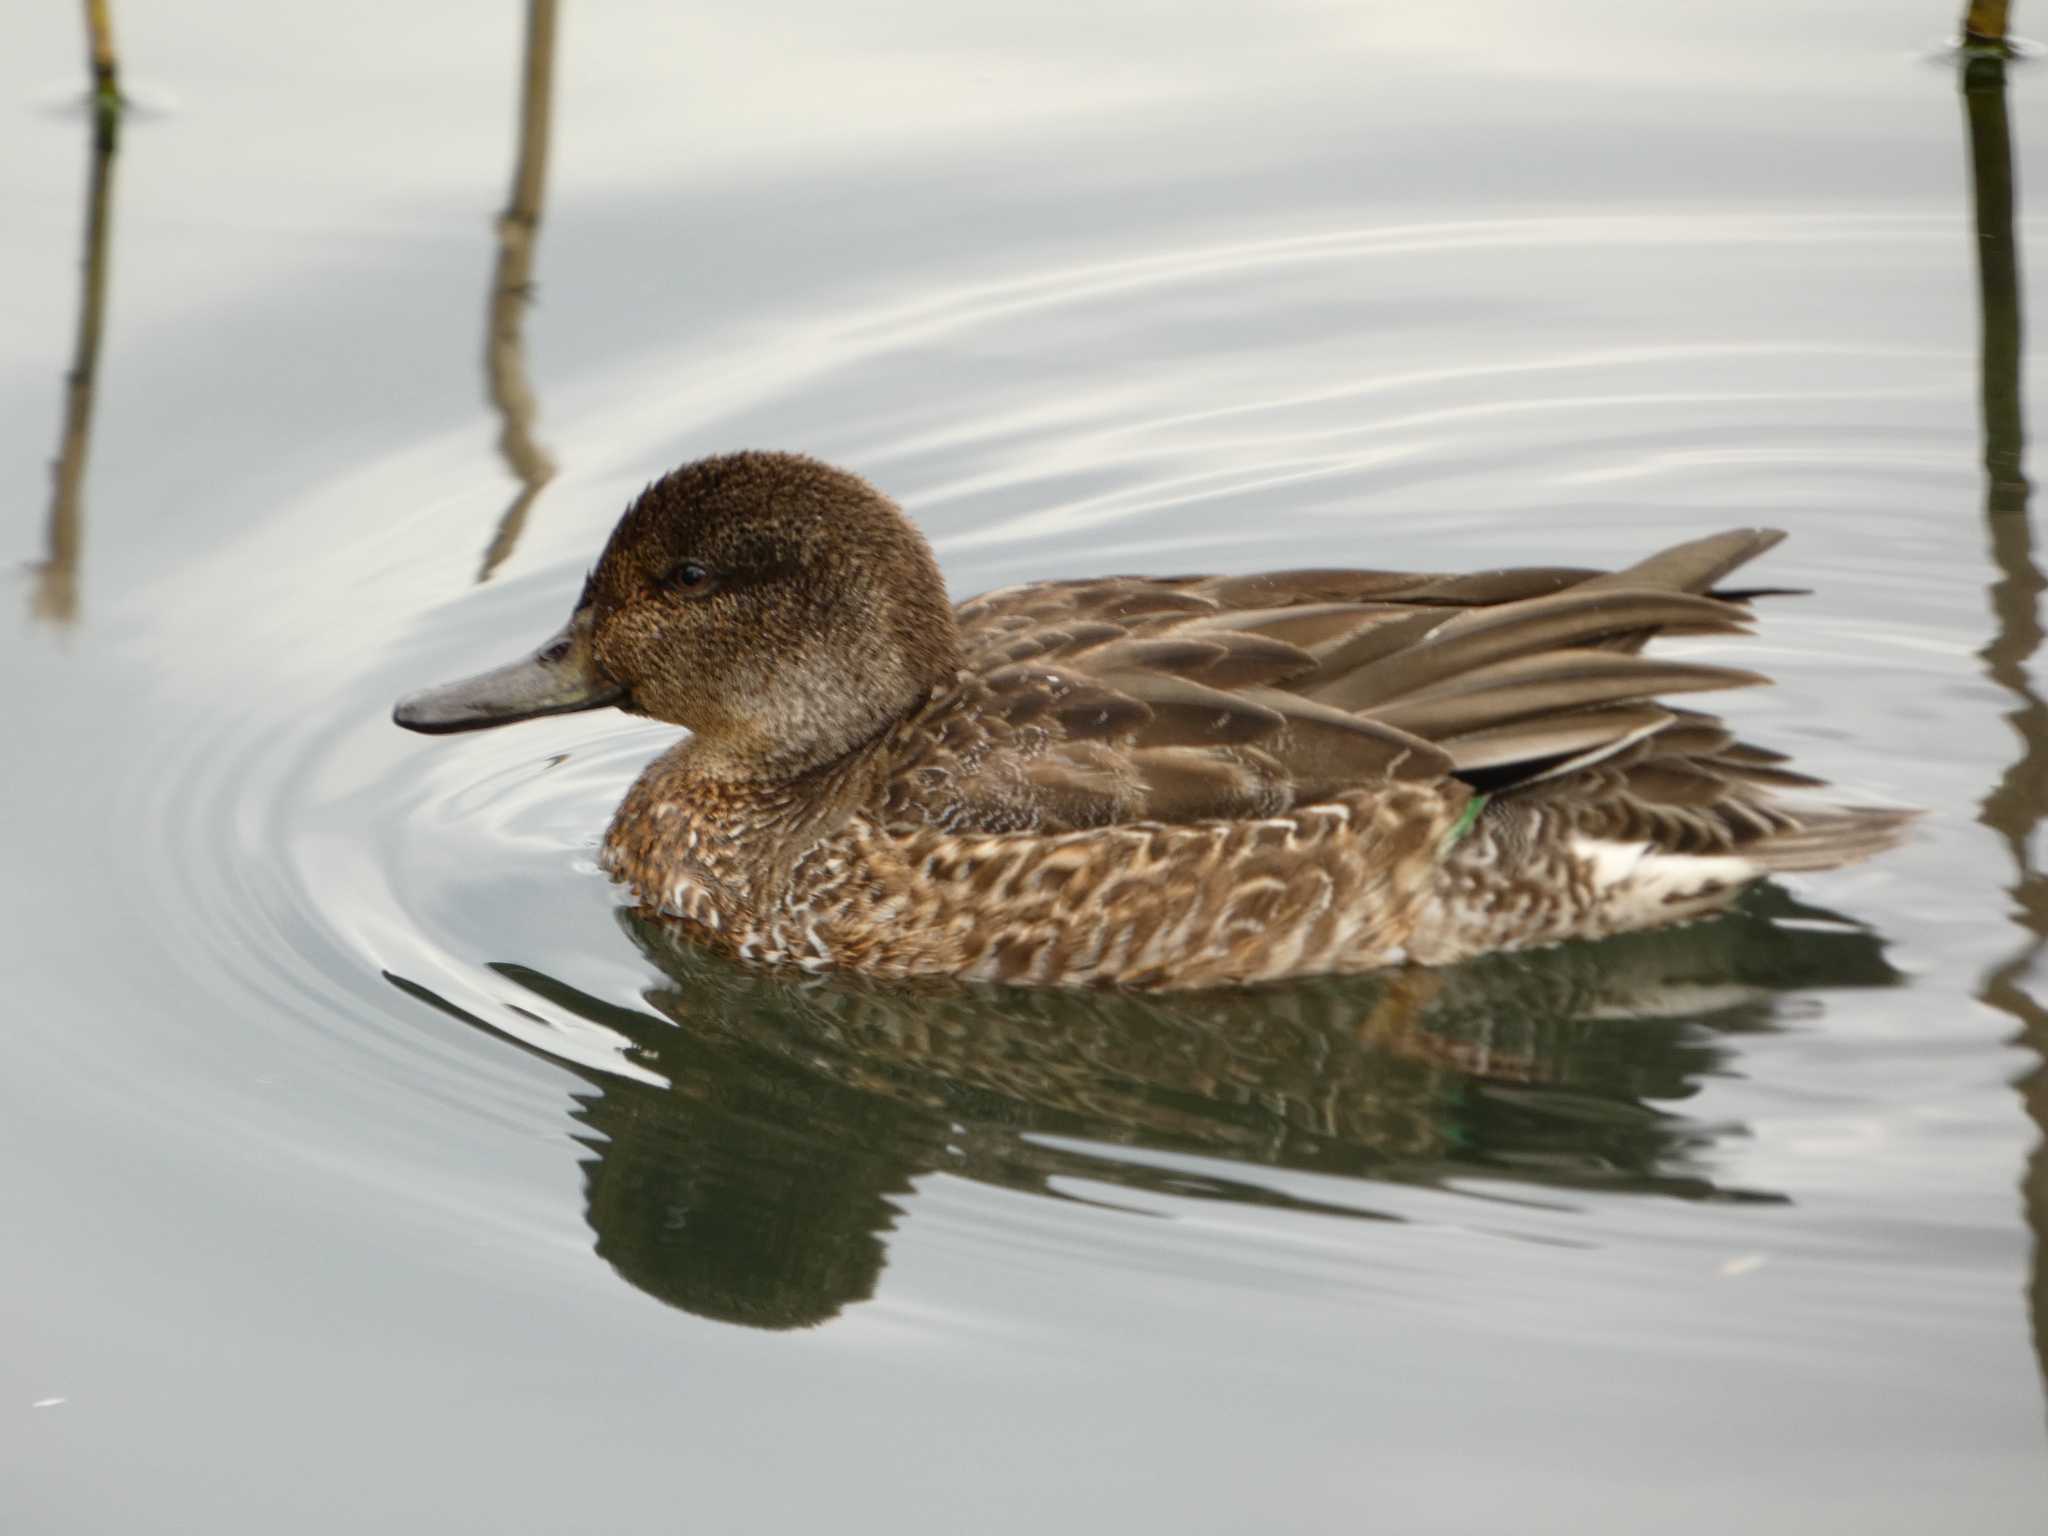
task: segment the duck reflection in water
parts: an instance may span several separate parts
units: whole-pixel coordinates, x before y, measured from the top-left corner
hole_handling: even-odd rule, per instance
[[[1787,992],[1897,984],[1876,935],[1765,886],[1725,917],[1686,927],[1421,971],[1179,995],[1027,990],[952,982],[913,986],[759,971],[678,939],[667,925],[622,911],[629,934],[662,974],[642,1009],[618,1006],[515,963],[492,967],[551,1010],[599,1024],[630,1041],[632,1060],[666,1085],[577,1067],[588,1214],[600,1256],[641,1291],[706,1318],[777,1330],[817,1325],[875,1294],[892,1228],[921,1176],[939,1172],[1057,1199],[1116,1203],[1116,1189],[1387,1219],[1361,1186],[1358,1203],[1315,1203],[1261,1184],[1257,1169],[1278,1168],[1421,1186],[1468,1178],[1696,1200],[1782,1201],[1780,1193],[1721,1187],[1703,1173],[1698,1153],[1741,1128],[1698,1122],[1672,1110],[1729,1061],[1731,1036],[1779,1028]],[[1149,1161],[1146,1153],[1186,1154],[1243,1166],[1238,1178]],[[395,976],[398,986],[496,1035],[495,1028]]]

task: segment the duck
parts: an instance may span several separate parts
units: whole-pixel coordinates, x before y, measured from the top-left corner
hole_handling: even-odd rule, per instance
[[[1680,923],[1722,911],[1760,879],[1861,861],[1899,842],[1912,812],[1815,799],[1821,783],[1679,697],[1765,684],[1755,671],[1649,652],[1651,640],[1744,635],[1763,590],[1719,585],[1784,535],[1748,527],[1680,543],[1616,571],[1549,565],[1452,574],[1313,568],[1230,575],[1068,577],[1010,586],[953,604],[930,546],[895,502],[860,476],[800,454],[746,450],[689,462],[645,487],[619,519],[560,632],[514,663],[400,699],[394,721],[418,733],[458,732],[607,706],[686,729],[627,790],[603,838],[600,863],[640,908],[690,940],[760,966],[1027,985],[1193,990],[1424,965]]]

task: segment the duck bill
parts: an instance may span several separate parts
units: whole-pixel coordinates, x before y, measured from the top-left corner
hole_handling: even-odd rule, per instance
[[[526,658],[468,678],[413,693],[400,700],[392,712],[395,723],[413,731],[437,734],[477,730],[550,715],[594,709],[622,702],[626,691],[598,668],[590,641],[590,611],[584,607],[557,634]]]

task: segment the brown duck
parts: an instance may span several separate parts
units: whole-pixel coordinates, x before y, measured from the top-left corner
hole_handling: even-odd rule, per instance
[[[1640,654],[1654,636],[1743,633],[1751,595],[1714,586],[1783,535],[1744,529],[1676,546],[1614,574],[1553,566],[1443,575],[1309,569],[1240,576],[1090,578],[1013,586],[952,606],[929,547],[889,499],[856,476],[799,455],[746,452],[688,464],[644,490],[618,523],[565,628],[525,661],[403,699],[394,719],[420,732],[459,731],[608,704],[691,730],[642,773],[612,819],[602,858],[643,905],[740,959],[899,976],[940,974],[1009,982],[1198,987],[1425,963],[1655,926],[1716,912],[1762,875],[1843,865],[1895,843],[1909,812],[1807,804],[1780,793],[1817,784],[1668,696],[1762,683],[1755,673]]]

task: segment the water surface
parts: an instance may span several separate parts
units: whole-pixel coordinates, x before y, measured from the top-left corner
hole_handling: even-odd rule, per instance
[[[484,3],[320,13],[212,0],[119,17],[138,102],[102,185],[106,285],[92,417],[58,604],[40,572],[81,302],[79,243],[95,198],[70,11],[18,17],[1,68],[1,464],[21,620],[2,656],[0,964],[13,1005],[0,1113],[5,1525],[32,1532],[664,1529],[1273,1530],[2037,1530],[2048,1499],[2039,1348],[2036,938],[2042,711],[2032,700],[2026,524],[1986,510],[1970,138],[1940,13],[1909,4],[1738,3],[1627,15],[1574,0],[1431,11],[1327,4],[1032,7],[573,7],[560,16],[537,244],[501,255],[525,17]],[[1861,797],[1929,808],[1912,843],[1879,865],[1762,890],[1724,922],[1425,974],[1155,1000],[791,981],[697,956],[626,915],[592,859],[608,807],[671,732],[622,717],[575,717],[430,743],[390,728],[390,700],[546,636],[627,497],[681,458],[740,445],[803,448],[865,472],[912,508],[959,595],[1024,577],[1339,562],[1425,569],[1617,561],[1736,523],[1787,527],[1758,638],[1693,647],[1779,679],[1729,706],[1744,730]],[[2039,74],[2011,81],[2011,149],[2022,179],[2048,161]],[[2021,271],[2048,233],[2020,202]]]

